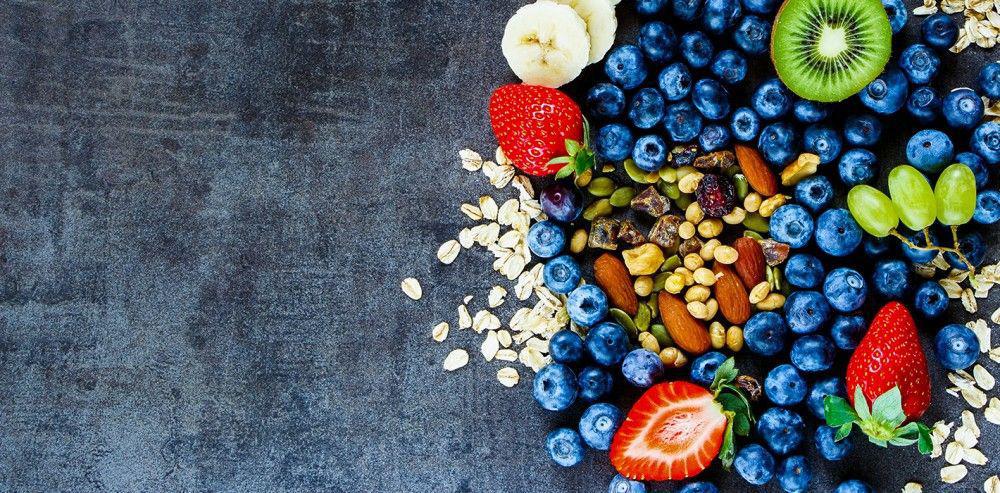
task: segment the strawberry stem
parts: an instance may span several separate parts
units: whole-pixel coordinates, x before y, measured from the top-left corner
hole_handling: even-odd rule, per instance
[[[886,447],[890,444],[897,446],[907,446],[916,443],[921,454],[929,454],[933,448],[928,427],[918,422],[903,424],[907,418],[902,408],[902,396],[898,387],[894,387],[876,398],[869,409],[868,403],[860,386],[855,388],[853,409],[846,399],[836,396],[827,396],[824,400],[824,407],[827,425],[837,429],[836,440],[841,440],[847,437],[856,425],[876,445]]]
[[[754,418],[749,400],[741,388],[734,383],[739,375],[734,358],[728,358],[716,371],[715,377],[710,387],[716,401],[722,408],[727,420],[727,424],[722,445],[719,454],[720,460],[726,470],[730,468],[735,456],[735,435],[746,436],[750,433]]]

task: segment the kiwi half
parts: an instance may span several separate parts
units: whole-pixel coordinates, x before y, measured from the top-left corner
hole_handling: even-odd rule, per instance
[[[857,93],[882,73],[891,55],[892,33],[889,21],[881,0],[786,0],[775,18],[771,40],[771,55],[779,77],[787,87],[802,98],[823,102],[841,101]]]

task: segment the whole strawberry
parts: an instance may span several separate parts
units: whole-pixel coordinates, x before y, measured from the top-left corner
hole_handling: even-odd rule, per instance
[[[890,302],[877,313],[865,335],[848,363],[846,379],[850,403],[840,397],[828,396],[825,400],[826,419],[829,426],[839,428],[836,436],[838,440],[847,436],[856,424],[875,443],[882,446],[889,444],[904,446],[917,443],[921,453],[929,453],[932,447],[928,427],[916,421],[930,405],[930,382],[925,356],[920,345],[914,320],[904,305],[898,302]]]
[[[556,173],[561,177],[574,173],[581,173],[593,165],[595,156],[590,150],[587,124],[578,105],[564,93],[554,88],[522,84],[508,84],[497,89],[491,97],[488,110],[495,135],[501,148],[514,165],[529,175],[544,176]]]

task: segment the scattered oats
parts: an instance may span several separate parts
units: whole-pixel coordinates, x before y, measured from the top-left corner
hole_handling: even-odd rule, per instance
[[[987,391],[992,390],[995,386],[995,378],[986,368],[978,364],[973,369],[973,373],[977,385],[982,389]]]
[[[527,300],[531,295],[535,286],[534,277],[530,272],[523,272],[518,277],[514,290],[516,298],[522,301]]]
[[[972,313],[976,313],[978,310],[978,304],[974,292],[970,288],[966,288],[962,293],[961,297],[963,306],[967,312]]]
[[[538,351],[543,354],[547,354],[549,351],[549,341],[537,338],[531,338],[526,341],[525,345],[534,349]]]
[[[522,199],[520,203],[520,210],[526,214],[532,219],[539,219],[542,214],[542,210],[541,205],[539,201],[534,199]]]
[[[498,341],[503,348],[509,348],[512,343],[512,338],[510,332],[504,329],[500,329],[502,330],[497,331],[497,337]]]
[[[503,150],[499,147],[497,147],[495,153],[495,161],[502,165],[509,165],[513,164],[506,156]]]
[[[460,329],[467,329],[473,326],[473,321],[468,309],[466,305],[458,305],[458,323]]]
[[[514,249],[519,243],[523,241],[523,236],[520,231],[514,230],[510,230],[503,234],[498,240],[497,244],[503,248]]]
[[[477,221],[483,219],[483,214],[479,207],[472,204],[467,203],[463,203],[460,207],[460,211],[472,220]]]
[[[986,13],[986,18],[989,23],[991,27],[995,28],[1000,25],[1000,14],[996,10],[992,10]]]
[[[466,305],[475,297],[473,295],[466,295],[463,299],[463,304],[467,304]]]
[[[480,352],[486,361],[492,361],[500,348],[498,338],[494,330],[489,331],[480,348]]]
[[[950,52],[955,53],[959,53],[965,50],[971,43],[972,39],[968,33],[964,29],[960,29],[958,39],[955,44],[949,50]],[[941,8],[944,10],[944,7]]]
[[[991,347],[991,330],[987,323],[981,319],[969,322],[965,325],[972,330],[977,337],[980,347],[980,351],[984,353],[989,351]]]
[[[516,386],[519,382],[519,374],[517,370],[511,367],[503,367],[497,371],[497,380],[505,387],[510,388]]]
[[[512,181],[512,185],[520,191],[519,198],[523,201],[534,198],[535,194],[533,187],[529,178],[524,175],[517,175]]]
[[[470,171],[477,171],[481,169],[483,165],[483,160],[480,154],[469,149],[464,149],[459,152],[463,169]]]
[[[988,49],[992,48],[996,45],[997,41],[995,38],[989,37],[979,36],[975,41],[977,46],[982,47],[980,48]]]
[[[486,195],[479,197],[479,208],[483,218],[494,222],[497,218],[498,212],[498,207],[494,199],[491,196]]]
[[[459,244],[464,248],[468,249],[472,247],[475,243],[475,242],[472,230],[469,228],[463,228],[460,232],[458,238]]]
[[[985,406],[988,398],[984,392],[975,388],[971,389],[962,389],[961,394],[967,403],[972,407],[979,409]]]
[[[995,362],[1000,363],[1000,346],[999,346],[995,348],[994,348],[989,351],[989,358]]]
[[[404,279],[401,283],[401,288],[405,295],[414,300],[419,300],[422,296],[422,289],[418,280],[411,277]]]
[[[990,399],[989,405],[985,411],[985,418],[991,423],[998,425],[1000,425],[1000,400],[996,396]]]
[[[946,270],[950,269],[950,265],[944,257],[942,253],[938,253],[932,261],[931,264],[936,268],[942,270]]]
[[[518,360],[524,365],[530,368],[535,372],[537,372],[542,368],[547,365],[548,359],[537,350],[530,347],[524,347],[519,353]]]
[[[944,456],[947,463],[954,465],[960,464],[964,457],[966,448],[957,442],[950,442],[946,447]]]
[[[514,219],[514,215],[519,211],[520,202],[516,199],[509,199],[498,209],[497,220],[501,225],[506,226],[511,225]]]
[[[957,429],[955,433],[955,443],[959,444],[964,448],[974,448],[978,443],[978,439],[972,429],[962,426]]]
[[[922,485],[918,483],[913,482],[909,482],[902,488],[902,493],[922,493]]]
[[[511,223],[510,225],[512,229],[519,231],[524,234],[527,234],[530,227],[530,223],[531,219],[530,215],[526,212],[517,212],[513,214]]]
[[[512,281],[516,279],[524,270],[526,263],[523,257],[515,255],[512,255],[504,264],[501,273],[506,275],[507,279]]]
[[[508,349],[501,349],[495,354],[495,359],[500,361],[513,362],[518,360],[518,354],[514,350]]]
[[[443,367],[445,371],[453,371],[463,367],[469,362],[469,354],[463,349],[455,349],[448,354],[443,363]]]
[[[932,15],[938,11],[937,5],[933,5],[929,6],[924,5],[917,7],[913,10],[913,14],[917,16],[921,16]]]
[[[993,0],[965,0],[965,5],[966,9],[974,11],[978,13],[983,14],[990,10],[994,8],[994,4]]]
[[[975,387],[975,382],[974,377],[964,370],[957,370],[959,371],[948,373],[947,376],[950,382],[961,390],[972,389]]]
[[[453,263],[461,251],[461,246],[457,240],[448,240],[440,246],[437,252],[437,257],[441,263],[447,265]]]
[[[972,448],[965,451],[964,456],[964,461],[970,464],[974,465],[983,466],[988,462],[988,459],[980,450]]]
[[[496,173],[490,180],[491,185],[498,189],[501,189],[507,186],[513,178],[516,172],[514,167],[510,165],[498,165]]]
[[[968,429],[972,431],[974,437],[979,438],[981,434],[980,428],[976,422],[974,414],[968,410],[964,410],[961,415],[962,427]]]
[[[932,432],[932,438],[939,437],[942,442],[950,436],[951,430],[953,423],[946,423],[943,421],[938,421],[933,425]]]
[[[956,269],[951,269],[947,278],[952,280],[960,284],[968,279],[969,273],[968,271]]]
[[[940,473],[941,481],[948,484],[953,484],[963,479],[968,473],[966,466],[962,465],[953,465],[951,466],[947,466],[941,469]]]
[[[984,482],[983,487],[985,493],[1000,493],[1000,477],[996,475],[990,477]]]
[[[913,264],[913,269],[916,274],[921,277],[926,279],[930,279],[936,277],[937,269],[933,265],[929,264]]]
[[[942,288],[943,288],[950,299],[956,299],[962,297],[962,287],[958,283],[953,280],[945,278],[938,281]]]
[[[506,289],[500,286],[494,286],[490,291],[488,297],[488,305],[490,308],[494,308],[498,307],[504,303],[507,293]]]
[[[484,247],[496,242],[499,236],[500,230],[500,225],[494,221],[485,225],[480,225],[473,228],[474,233],[477,243]],[[478,235],[475,234],[475,229],[482,227]]]
[[[999,308],[993,312],[990,318],[991,321],[996,324],[1000,324],[1000,308]]]
[[[956,387],[948,387],[950,388],[946,388],[946,393],[955,397],[959,397],[960,396],[959,391],[960,393],[960,389]]]
[[[449,324],[446,322],[441,322],[433,327],[432,334],[432,339],[437,342],[443,342],[447,338],[449,331]]]
[[[493,314],[487,310],[480,310],[473,318],[472,327],[477,333],[481,333],[484,331],[492,331],[500,328],[500,320]]]

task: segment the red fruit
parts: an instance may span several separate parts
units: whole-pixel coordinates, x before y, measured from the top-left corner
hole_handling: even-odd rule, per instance
[[[530,175],[541,176],[554,174],[569,162],[549,163],[552,159],[568,155],[566,141],[584,142],[584,126],[582,113],[578,105],[564,93],[554,88],[521,84],[509,84],[500,87],[492,94],[488,109],[492,126],[500,147],[517,168]]]
[[[610,450],[611,462],[620,474],[631,479],[657,481],[689,478],[703,471],[719,453],[722,446],[728,420],[722,405],[713,399],[713,394],[704,388],[688,382],[677,381],[657,384],[646,391],[629,412],[613,439]]]
[[[869,406],[878,397],[898,385],[902,397],[902,408],[908,420],[916,420],[929,408],[931,386],[925,357],[920,344],[915,323],[905,306],[898,302],[890,302],[877,313],[865,335],[849,361],[846,376],[848,398],[854,403],[855,389],[860,386]]]

